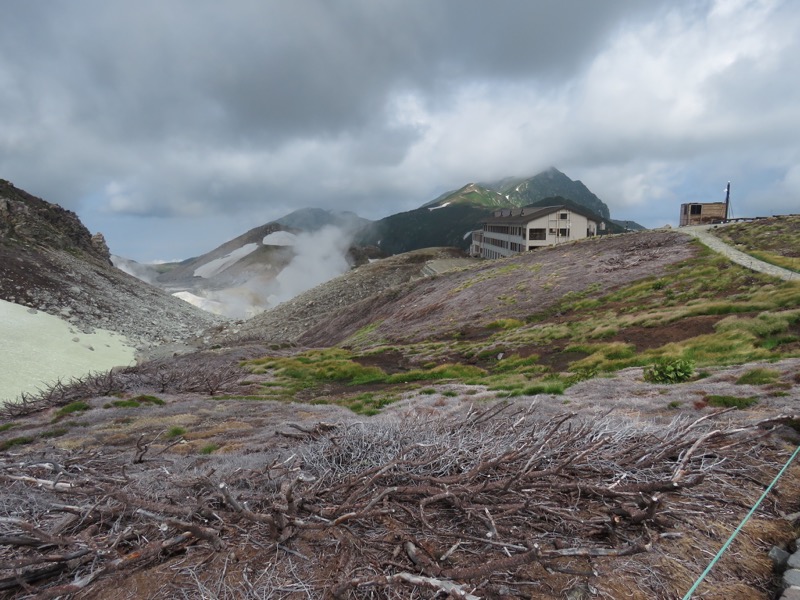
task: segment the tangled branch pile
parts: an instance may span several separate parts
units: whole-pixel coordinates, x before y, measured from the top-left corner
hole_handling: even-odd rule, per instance
[[[212,396],[235,385],[244,374],[243,370],[234,364],[222,360],[213,354],[202,356],[193,355],[191,360],[183,357],[148,361],[139,365],[102,372],[91,373],[71,379],[66,383],[59,380],[34,393],[23,392],[15,402],[0,404],[0,417],[11,418],[32,414],[48,408],[64,406],[72,402],[95,396],[105,396],[145,390],[161,393],[200,393]]]
[[[710,415],[694,421],[678,420],[664,426],[608,420],[585,422],[572,415],[542,421],[533,407],[503,404],[453,420],[400,422],[378,420],[346,426],[321,423],[313,429],[294,428],[290,450],[189,458],[155,450],[146,456],[139,446],[114,455],[98,451],[55,451],[43,456],[4,456],[0,461],[0,481],[4,490],[0,512],[0,593],[47,598],[77,594],[91,598],[113,576],[117,582],[145,568],[156,585],[147,598],[431,598],[442,592],[454,598],[550,597],[556,580],[603,587],[602,574],[621,570],[636,574],[635,556],[653,552],[713,517],[720,518],[750,501],[741,481],[758,482],[784,455],[766,442],[764,427],[712,426]],[[653,590],[667,584],[650,565],[638,572],[643,597],[657,597]],[[113,597],[106,586],[103,598]]]

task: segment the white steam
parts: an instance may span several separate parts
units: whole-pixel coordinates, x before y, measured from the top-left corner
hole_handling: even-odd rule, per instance
[[[311,233],[305,232],[297,235],[294,247],[295,255],[287,267],[282,270],[275,280],[277,287],[268,298],[270,307],[274,306],[348,271],[350,267],[346,255],[351,243],[352,235],[335,226],[329,225]]]
[[[158,274],[151,266],[129,259],[112,254],[111,257],[112,264],[118,269],[130,275],[147,283],[153,284]]]
[[[193,274],[204,278],[204,283],[193,289],[172,293],[177,297],[207,311],[237,319],[247,319],[290,299],[301,293],[344,273],[351,268],[346,256],[352,240],[352,232],[330,225],[313,232],[304,232],[296,235],[286,232],[276,232],[265,237],[262,243],[272,246],[291,246],[294,254],[288,265],[275,275],[278,266],[271,264],[249,265],[246,272],[234,283],[222,288],[214,287],[214,278],[253,252],[258,244],[248,244],[219,259],[214,260],[196,269]]]

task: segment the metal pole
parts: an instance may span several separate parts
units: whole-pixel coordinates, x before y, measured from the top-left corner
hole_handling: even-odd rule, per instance
[[[727,185],[726,189],[725,210],[725,215],[724,219],[727,223],[727,221],[729,217],[729,212],[730,190],[730,182],[728,182]]]

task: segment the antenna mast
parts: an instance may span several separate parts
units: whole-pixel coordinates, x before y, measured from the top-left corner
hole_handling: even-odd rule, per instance
[[[730,182],[728,182],[727,185],[726,189],[725,210],[725,215],[724,220],[727,222],[729,215],[730,190]]]

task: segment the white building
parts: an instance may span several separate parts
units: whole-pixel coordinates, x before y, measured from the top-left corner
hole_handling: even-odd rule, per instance
[[[511,256],[518,253],[594,236],[605,230],[605,224],[590,212],[562,206],[539,207],[507,208],[495,211],[493,216],[485,221],[481,230],[473,231],[470,255],[486,258],[497,258]]]

